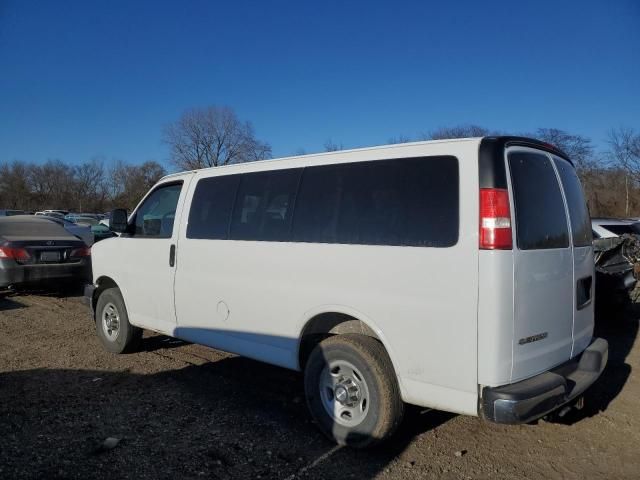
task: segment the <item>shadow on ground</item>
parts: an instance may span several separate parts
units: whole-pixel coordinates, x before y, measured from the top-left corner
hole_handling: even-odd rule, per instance
[[[171,349],[187,345],[190,343],[180,339],[158,334],[143,337],[138,351],[151,352],[158,350]]]
[[[300,374],[239,357],[234,357],[202,365],[149,375],[95,371],[41,369],[0,373],[0,421],[4,427],[0,440],[0,462],[3,477],[79,478],[102,477],[168,478],[172,477],[241,478],[284,478],[295,473],[306,472],[305,467],[335,447],[313,425],[306,410]],[[399,431],[391,442],[369,451],[340,450],[328,461],[314,468],[309,477],[371,478],[385,468],[419,434],[434,428],[449,420],[454,415],[433,411],[424,413],[412,408]],[[107,437],[120,438],[120,442],[112,451],[99,448]]]
[[[598,381],[584,393],[585,405],[584,410],[571,412],[560,422],[568,424],[574,423],[584,418],[596,415],[606,410],[614,399],[620,394],[628,380],[631,373],[631,367],[626,360],[634,345],[638,334],[640,314],[640,303],[626,302],[627,303],[599,307],[596,311],[594,337],[600,337],[606,339],[609,345],[609,354],[607,366]]]
[[[7,295],[0,294],[0,312],[24,308],[28,307],[26,305],[14,299]]]
[[[387,443],[368,451],[337,449],[314,426],[306,409],[301,374],[238,357],[232,357],[200,365],[148,375],[106,371],[38,369],[0,373],[0,423],[3,427],[0,443],[0,476],[4,478],[258,478],[287,478],[295,474],[297,478],[371,478],[391,466],[419,435],[431,431],[453,418],[453,414],[409,408],[405,420],[396,435]],[[565,423],[574,423],[605,410],[625,386],[632,369],[626,360],[637,336],[640,307],[631,304],[618,316],[598,317],[596,335],[608,339],[610,348],[609,364],[600,380],[586,393],[586,409],[566,416]],[[142,350],[148,352],[181,346],[185,343],[162,335],[143,339]],[[114,449],[100,448],[107,437],[121,439]],[[19,303],[19,297],[0,299],[0,309],[9,302]],[[331,457],[316,465],[315,461],[330,453]]]

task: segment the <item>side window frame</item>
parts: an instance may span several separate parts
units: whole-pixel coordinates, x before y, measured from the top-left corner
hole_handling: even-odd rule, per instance
[[[165,182],[155,186],[148,192],[129,218],[126,237],[130,238],[145,239],[155,239],[162,240],[171,239],[175,235],[176,223],[175,221],[178,216],[178,209],[180,205],[180,200],[184,193],[184,180],[177,180],[173,181]],[[176,218],[175,217],[171,235],[165,236],[139,235],[135,233],[137,216],[146,203],[154,193],[162,189],[180,184],[180,191],[176,205]]]

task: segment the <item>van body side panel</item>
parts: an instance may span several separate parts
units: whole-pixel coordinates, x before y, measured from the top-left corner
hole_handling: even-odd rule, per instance
[[[513,300],[513,252],[509,250],[480,250],[479,255],[479,290],[478,313],[478,380],[481,385],[496,386],[510,382],[512,365],[512,341],[514,333]]]
[[[465,142],[404,146],[366,151],[349,152],[317,159],[317,165],[399,158],[446,155],[457,157],[459,168],[459,238],[456,244],[447,248],[316,243],[190,239],[186,237],[188,214],[182,217],[175,290],[177,320],[176,336],[285,367],[298,368],[297,353],[300,336],[311,315],[337,306],[368,324],[380,337],[390,356],[399,379],[404,400],[414,404],[477,416],[477,384],[478,180],[478,140]],[[196,180],[219,175],[221,171],[209,170],[197,174]],[[272,170],[263,163],[242,167],[249,171]],[[283,167],[297,166],[282,162]]]

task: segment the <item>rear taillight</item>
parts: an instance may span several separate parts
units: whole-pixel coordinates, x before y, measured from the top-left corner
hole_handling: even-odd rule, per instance
[[[30,260],[31,256],[26,249],[22,248],[0,247],[0,258],[6,258],[15,260],[23,262]]]
[[[72,250],[70,256],[73,257],[84,257],[89,256],[91,255],[91,251],[90,247],[83,247],[76,249]]]
[[[479,245],[480,249],[512,249],[512,237],[511,220],[508,191],[505,189],[483,188],[480,191],[480,214]]]

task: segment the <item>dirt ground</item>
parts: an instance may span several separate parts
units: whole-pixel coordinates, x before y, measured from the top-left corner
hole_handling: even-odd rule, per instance
[[[118,356],[106,353],[99,344],[87,311],[78,298],[30,293],[0,297],[0,478],[212,478],[216,479],[373,478],[464,478],[640,478],[640,345],[636,341],[640,308],[629,307],[625,313],[600,319],[597,334],[610,341],[610,362],[601,380],[587,393],[585,410],[572,415],[562,424],[539,422],[535,425],[499,426],[473,418],[432,411],[410,410],[399,433],[387,445],[366,452],[336,447],[318,432],[306,411],[300,374],[160,336],[146,333],[142,352]],[[114,448],[105,448],[104,442],[109,436],[120,440]]]

